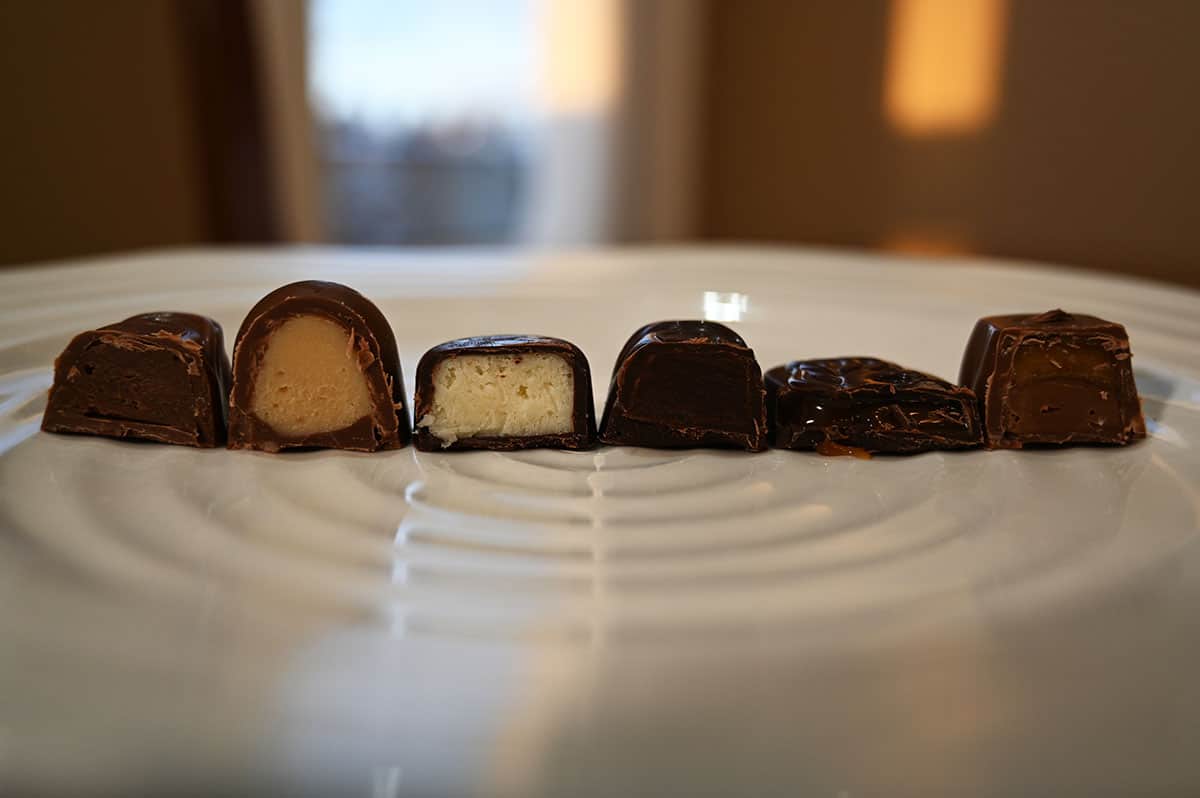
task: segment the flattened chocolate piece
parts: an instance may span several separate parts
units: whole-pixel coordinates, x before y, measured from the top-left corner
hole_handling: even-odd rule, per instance
[[[283,286],[260,300],[245,318],[235,341],[229,421],[229,448],[275,452],[289,448],[331,448],[364,451],[399,448],[409,443],[410,427],[404,404],[404,384],[393,332],[378,308],[355,290],[333,282],[307,281]]]
[[[767,446],[767,424],[762,375],[751,349],[738,334],[721,324],[709,321],[665,321],[645,325],[632,335],[617,358],[599,434],[605,444],[667,448],[713,447],[764,451]]]
[[[495,335],[453,340],[434,347],[423,356],[417,368],[415,397],[416,447],[423,451],[474,449],[511,450],[537,448],[587,449],[595,445],[596,434],[589,363],[580,349],[567,341],[543,336]]]
[[[203,447],[217,446],[224,442],[226,406],[230,382],[230,367],[219,323],[206,317],[186,313],[160,312],[136,315],[121,322],[77,335],[55,361],[55,375],[41,427],[48,432],[88,434]]]
[[[1020,448],[1029,444],[1126,444],[1145,436],[1145,426],[1133,374],[1128,336],[1122,325],[1091,316],[1072,314],[1058,309],[1035,315],[1002,315],[985,317],[976,324],[963,359],[959,381],[975,391],[980,401],[988,446],[992,448]]]
[[[857,450],[875,453],[909,454],[933,450],[971,448],[981,444],[981,430],[975,393],[925,373],[909,370],[888,361],[858,357],[797,361],[767,371],[765,378],[772,445],[779,448],[820,451],[825,454],[852,454]]]

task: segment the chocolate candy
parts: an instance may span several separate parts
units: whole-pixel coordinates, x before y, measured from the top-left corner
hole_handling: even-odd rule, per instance
[[[933,376],[878,359],[857,357],[798,361],[769,370],[765,376],[772,445],[779,448],[816,450],[824,454],[858,454],[862,452],[908,454],[938,449],[972,448],[981,444],[981,430],[974,392]]]
[[[355,290],[336,283],[309,281],[282,286],[259,301],[246,316],[235,341],[229,423],[229,448],[275,452],[288,448],[331,448],[364,451],[399,448],[407,444],[410,434],[399,356],[391,328],[377,307]]]
[[[415,397],[416,447],[423,451],[474,449],[511,450],[533,448],[587,449],[594,446],[596,437],[590,371],[585,355],[574,345],[564,340],[539,336],[496,335],[453,340],[434,347],[423,356],[417,368]]]
[[[740,336],[725,326],[711,321],[665,321],[646,325],[633,334],[617,357],[599,437],[606,444],[670,448],[701,447],[737,448],[762,452],[767,446],[767,428],[762,375],[752,352]]]
[[[230,368],[220,324],[206,317],[184,313],[159,312],[140,315],[77,335],[55,361],[55,374],[41,428],[51,432],[88,434],[203,447],[219,446],[225,440],[225,413],[230,381]]]
[[[1058,309],[1035,315],[1002,315],[985,317],[976,324],[963,359],[959,382],[974,389],[980,399],[988,447],[994,448],[1019,448],[1029,444],[1124,444],[1145,437],[1145,427],[1131,365],[1129,341],[1124,326],[1091,316],[1072,314]]]

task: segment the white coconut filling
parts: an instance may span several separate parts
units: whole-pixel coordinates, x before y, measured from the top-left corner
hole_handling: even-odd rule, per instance
[[[557,354],[538,354],[465,355],[448,358],[435,366],[432,373],[433,391],[432,408],[418,420],[418,427],[426,428],[446,446],[464,437],[522,437],[573,432],[574,376],[566,360]]]

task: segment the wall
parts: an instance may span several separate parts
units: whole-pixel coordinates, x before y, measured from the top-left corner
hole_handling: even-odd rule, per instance
[[[1200,52],[1193,39],[1200,26],[1200,3],[1178,0],[1131,3],[1120,0],[971,0],[998,13],[991,108],[976,123],[924,131],[899,124],[889,109],[887,70],[894,67],[898,3],[864,0],[848,3],[751,0],[735,3],[709,3],[701,229],[706,238],[829,243],[905,250],[969,252],[1045,260],[1200,284],[1200,226],[1195,191],[1200,184]],[[953,27],[938,53],[933,79],[955,80]]]
[[[4,110],[0,133],[0,215],[5,233],[0,237],[0,264],[200,240],[208,234],[204,195],[199,191],[199,150],[187,100],[185,63],[180,56],[174,5],[166,2],[42,0],[0,3],[0,97]]]
[[[247,0],[38,0],[34,2],[0,2],[0,105],[4,110],[0,133],[0,215],[5,233],[0,238],[0,265],[113,251],[199,242],[266,241],[277,239],[278,224],[255,45],[254,20]]]

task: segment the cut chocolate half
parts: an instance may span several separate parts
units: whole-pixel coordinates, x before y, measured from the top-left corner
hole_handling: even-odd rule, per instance
[[[220,446],[225,440],[225,417],[230,381],[230,367],[219,323],[206,317],[186,313],[160,312],[144,314],[77,335],[55,361],[55,374],[41,428],[49,432],[87,434],[204,447]]]
[[[404,406],[404,387],[398,352],[391,328],[376,306],[352,288],[330,282],[306,281],[283,286],[260,300],[245,318],[235,342],[229,420],[229,448],[275,452],[290,448],[333,448],[368,452],[403,447],[410,439],[410,426]]]
[[[1019,448],[1032,444],[1126,444],[1145,437],[1145,426],[1133,374],[1129,341],[1124,326],[1092,316],[1073,314],[1058,309],[1039,314],[1020,314],[985,317],[977,323],[964,354],[959,381],[977,393],[980,403],[989,448]]]
[[[938,449],[972,448],[981,444],[981,430],[974,392],[925,373],[914,371],[880,359],[856,357],[797,361],[771,369],[765,375],[772,446],[780,448],[818,451],[825,454],[851,454],[857,452],[908,454]]]
[[[595,424],[589,364],[581,350],[565,340],[540,336],[494,335],[453,340],[436,346],[423,356],[417,368],[414,407],[417,448],[423,451],[474,449],[511,450],[533,448],[587,449],[595,445]]]
[[[723,325],[708,321],[665,321],[646,325],[633,334],[617,357],[599,437],[606,444],[667,448],[712,447],[763,451],[767,446],[767,425],[762,375],[753,353],[739,335]]]

